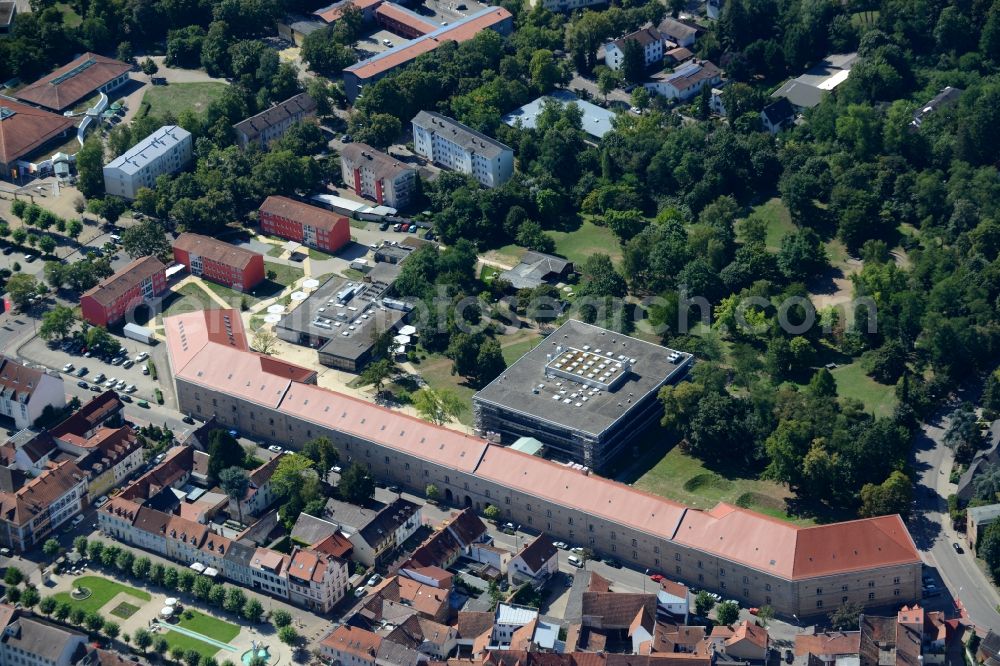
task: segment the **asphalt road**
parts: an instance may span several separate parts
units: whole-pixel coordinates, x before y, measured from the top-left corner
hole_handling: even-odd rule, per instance
[[[961,605],[965,609],[968,619],[981,628],[1000,627],[1000,615],[997,611],[1000,596],[981,570],[966,545],[966,541],[951,528],[951,521],[947,514],[947,498],[956,487],[949,481],[953,458],[950,450],[941,441],[947,422],[944,418],[938,422],[925,425],[917,442],[915,468],[918,474],[917,491],[917,510],[910,522],[911,531],[925,564],[947,585],[947,591],[939,602],[955,610]],[[960,543],[963,553],[956,552],[952,543]]]

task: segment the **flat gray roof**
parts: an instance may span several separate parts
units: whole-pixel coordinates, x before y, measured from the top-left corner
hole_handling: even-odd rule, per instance
[[[966,512],[977,524],[981,524],[985,521],[993,521],[1000,517],[1000,504],[994,504],[985,506],[969,507]]]
[[[159,128],[132,147],[127,152],[108,163],[105,168],[115,168],[127,173],[135,173],[185,140],[190,140],[191,135],[187,130],[175,125],[167,125]]]
[[[387,278],[395,279],[398,272],[398,265],[387,268],[378,262],[370,273],[372,281],[366,282],[334,276],[321,285],[291,312],[287,314],[276,324],[276,328],[319,339],[321,343],[315,346],[322,352],[343,358],[356,359],[370,349],[374,341],[373,327],[380,331],[396,325],[406,313],[402,311],[385,305],[381,300],[391,285]]]
[[[493,404],[568,428],[598,436],[628,412],[650,392],[655,391],[691,359],[691,354],[677,352],[680,358],[670,361],[673,350],[576,320],[569,320],[512,365],[496,379],[475,395],[474,400]],[[610,391],[598,388],[595,382],[586,383],[588,375],[599,367],[596,356],[608,360],[610,368],[620,363],[625,376]],[[557,373],[547,369],[557,357],[568,349],[576,349],[594,357],[571,371],[586,370],[578,379],[569,379],[570,367]]]
[[[502,120],[506,125],[515,126],[519,120],[523,128],[532,129],[536,127],[537,120],[542,111],[545,101],[550,99],[562,105],[572,103],[577,105],[583,113],[582,128],[587,134],[599,139],[612,130],[612,120],[616,117],[615,113],[583,100],[567,90],[557,90],[548,95],[540,97],[525,105],[505,115]]]
[[[459,145],[473,153],[493,158],[497,157],[504,152],[512,152],[511,148],[502,143],[455,120],[437,113],[428,111],[421,111],[413,118],[412,123],[426,130],[440,135],[450,141]]]

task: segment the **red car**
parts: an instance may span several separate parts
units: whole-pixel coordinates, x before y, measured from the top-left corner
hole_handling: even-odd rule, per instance
[[[760,610],[756,607],[752,607],[748,609],[750,614],[756,616]]]
[[[404,223],[401,228],[401,231],[404,232],[404,233],[408,231],[410,225]]]
[[[651,580],[658,583],[662,581],[665,577],[663,575],[659,574],[652,574],[650,577]]]

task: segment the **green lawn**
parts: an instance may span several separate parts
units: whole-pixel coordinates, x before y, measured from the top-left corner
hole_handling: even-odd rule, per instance
[[[877,21],[880,15],[880,11],[876,10],[868,10],[866,11],[856,12],[851,17],[851,24],[860,27],[864,27],[873,26]]]
[[[111,612],[112,615],[122,619],[128,619],[138,611],[139,607],[130,603],[122,602],[117,605]]]
[[[278,245],[279,246],[274,246],[267,251],[267,256],[274,257],[278,257],[282,255],[285,251],[282,246]]]
[[[288,286],[304,276],[304,271],[300,268],[272,262],[265,261],[265,271],[267,274],[274,273],[273,281],[284,286]]]
[[[877,416],[890,416],[896,404],[895,387],[881,384],[866,375],[859,362],[855,362],[830,371],[836,381],[838,396],[859,399],[865,406],[866,411],[872,412]]]
[[[164,298],[162,316],[165,317],[209,309],[220,309],[219,304],[201,289],[197,284],[185,284]]]
[[[665,432],[655,427],[639,442],[641,452],[635,468],[640,471],[660,456],[664,448],[668,448],[665,454],[633,483],[635,487],[698,509],[708,509],[720,502],[726,502],[798,524],[813,524],[811,520],[788,516],[785,510],[785,498],[790,496],[788,490],[777,483],[749,478],[742,478],[734,473],[713,471],[705,467],[702,462],[686,454],[677,447],[664,442]]]
[[[774,198],[754,208],[754,212],[768,222],[767,227],[766,245],[768,249],[776,252],[780,249],[782,239],[787,235],[795,231],[795,227],[791,219],[790,214],[780,198]]]
[[[186,652],[192,650],[196,651],[204,658],[212,658],[219,652],[219,648],[198,639],[173,631],[167,631],[155,636],[162,636],[166,641],[171,650],[178,646]]]
[[[515,244],[509,244],[488,252],[499,262],[513,266],[519,263],[521,257],[526,252],[525,248]],[[501,271],[494,266],[493,270]]]
[[[55,8],[61,12],[63,16],[63,21],[66,26],[72,28],[78,27],[82,22],[82,17],[67,3],[56,3]]]
[[[248,305],[252,305],[262,300],[276,296],[284,290],[284,285],[270,280],[265,279],[250,292],[244,293],[207,280],[202,281],[203,285],[222,298],[234,308],[240,309],[244,299]]]
[[[320,261],[326,260],[334,258],[334,255],[309,247],[308,250],[308,255],[311,260]]]
[[[467,407],[464,413],[460,416],[459,421],[464,424],[469,425],[473,422],[472,409],[472,397],[475,393],[476,389],[468,385],[463,377],[451,374],[452,361],[440,354],[430,354],[415,367],[430,387],[435,390],[451,390],[463,400]]]
[[[529,351],[539,344],[545,338],[532,334],[522,339],[502,347],[502,353],[508,367]],[[501,343],[503,346],[504,342],[501,338]]]
[[[196,610],[189,609],[183,612],[178,623],[179,626],[221,642],[227,643],[236,637],[240,630],[238,626],[217,618],[207,615]]]
[[[195,82],[193,83],[174,83],[164,86],[152,86],[144,93],[143,102],[150,104],[150,114],[159,115],[170,113],[176,117],[183,111],[189,110],[199,113],[206,112],[210,103],[221,97],[228,84],[219,82]]]
[[[616,264],[622,260],[622,249],[616,236],[606,227],[600,227],[596,225],[589,219],[585,219],[580,228],[570,232],[551,231],[545,232],[553,238],[556,244],[556,253],[574,262],[578,271],[588,257],[596,253],[608,254]]]
[[[109,579],[97,576],[82,576],[75,579],[74,586],[82,586],[91,589],[91,595],[86,599],[78,601],[73,599],[68,592],[61,592],[54,595],[58,602],[67,601],[75,608],[80,608],[86,612],[96,612],[118,594],[125,593],[147,603],[151,598],[149,593],[128,586]]]

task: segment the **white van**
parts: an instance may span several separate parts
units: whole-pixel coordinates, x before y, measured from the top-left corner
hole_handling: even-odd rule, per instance
[[[583,568],[585,562],[581,558],[575,555],[570,555],[567,559],[568,563],[573,566],[579,568]]]

